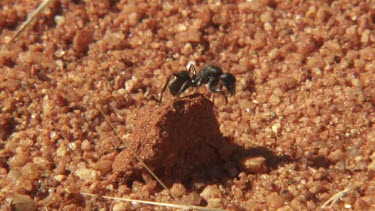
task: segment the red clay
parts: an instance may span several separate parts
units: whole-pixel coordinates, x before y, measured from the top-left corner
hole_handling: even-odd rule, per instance
[[[218,149],[223,145],[223,137],[220,131],[218,122],[214,115],[213,104],[208,99],[201,95],[191,95],[186,97],[178,99],[171,104],[165,104],[161,107],[157,108],[149,107],[139,110],[137,116],[138,120],[134,127],[133,134],[129,140],[128,147],[121,152],[115,159],[113,163],[113,170],[118,173],[122,172],[129,175],[136,170],[146,171],[142,166],[138,164],[134,166],[137,162],[134,156],[133,152],[140,156],[150,167],[158,172],[164,172],[162,176],[172,176],[172,178],[183,178],[190,175],[194,172],[220,161]]]

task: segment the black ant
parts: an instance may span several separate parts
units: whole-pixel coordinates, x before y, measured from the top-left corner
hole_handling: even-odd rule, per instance
[[[168,78],[162,90],[159,102],[159,106],[162,100],[163,94],[168,85],[171,94],[177,98],[183,92],[190,87],[198,87],[204,84],[208,84],[209,90],[213,93],[219,93],[223,94],[227,104],[228,100],[225,93],[222,88],[223,85],[229,93],[233,96],[235,93],[235,85],[236,79],[234,75],[229,73],[223,73],[223,71],[220,67],[212,65],[208,65],[204,67],[201,71],[197,73],[195,66],[191,64],[188,71],[183,70],[176,73],[171,74]],[[190,74],[191,70],[193,70],[193,74],[191,77]]]

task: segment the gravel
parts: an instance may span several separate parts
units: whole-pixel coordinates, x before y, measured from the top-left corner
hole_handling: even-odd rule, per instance
[[[375,62],[374,7],[372,2],[360,1],[275,1],[265,0],[243,1],[181,1],[173,2],[141,1],[54,1],[15,41],[5,46],[29,15],[38,5],[37,1],[5,1],[0,2],[0,72],[0,209],[30,210],[34,208],[51,210],[110,209],[117,210],[166,209],[161,207],[88,196],[81,194],[86,193],[172,203],[179,203],[213,207],[231,210],[296,210],[318,209],[335,194],[343,191],[338,200],[328,205],[337,210],[349,209],[368,210],[375,204]],[[216,95],[213,110],[222,138],[218,152],[222,163],[203,175],[191,168],[188,180],[182,172],[185,160],[170,160],[181,173],[175,173],[171,167],[163,178],[176,198],[172,198],[142,167],[136,176],[119,176],[113,168],[117,156],[127,150],[131,137],[147,137],[150,131],[137,134],[140,114],[146,108],[153,114],[162,87],[170,74],[186,69],[186,65],[193,60],[198,70],[208,64],[216,64],[237,77],[236,95],[229,98],[228,105],[220,95]],[[211,95],[206,87],[190,89],[182,94],[182,98],[198,92],[210,99]],[[150,159],[155,170],[166,169],[168,154],[160,159]],[[166,91],[162,104],[166,107],[172,104],[173,97]],[[162,152],[171,152],[176,145],[162,147]],[[202,156],[197,158],[197,163],[206,163]]]

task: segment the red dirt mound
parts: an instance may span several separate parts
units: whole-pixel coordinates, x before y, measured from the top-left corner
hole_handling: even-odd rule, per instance
[[[140,110],[138,115],[139,120],[134,127],[133,133],[127,148],[117,155],[112,166],[114,171],[120,175],[124,173],[128,176],[134,173],[137,174],[145,169],[136,161],[133,152],[141,157],[146,164],[152,169],[158,172],[163,172],[163,176],[171,176],[175,178],[183,178],[198,170],[219,162],[219,150],[223,143],[223,137],[220,131],[218,122],[214,114],[212,102],[203,96],[197,94],[178,99],[170,105],[165,105],[156,109],[148,107]]]

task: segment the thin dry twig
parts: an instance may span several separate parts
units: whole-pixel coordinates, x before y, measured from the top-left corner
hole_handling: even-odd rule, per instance
[[[21,26],[17,31],[13,37],[12,35],[12,37],[9,41],[5,46],[7,46],[13,42],[30,24],[33,20],[34,21],[43,10],[44,9],[54,1],[55,0],[44,0],[31,14],[28,18]]]
[[[165,207],[174,208],[186,210],[193,210],[212,211],[225,211],[224,209],[212,208],[203,207],[199,206],[189,205],[173,204],[167,203],[155,202],[143,200],[138,200],[127,198],[121,198],[106,196],[100,196],[106,199],[129,202],[143,204],[153,205],[157,206],[161,206]],[[99,195],[87,193],[83,193],[81,192],[82,195],[98,197]]]
[[[339,192],[327,200],[321,207],[322,208],[328,208],[326,207],[330,208],[340,199],[344,196],[350,191],[357,187],[359,185],[355,184],[351,184],[347,186],[344,190]]]

